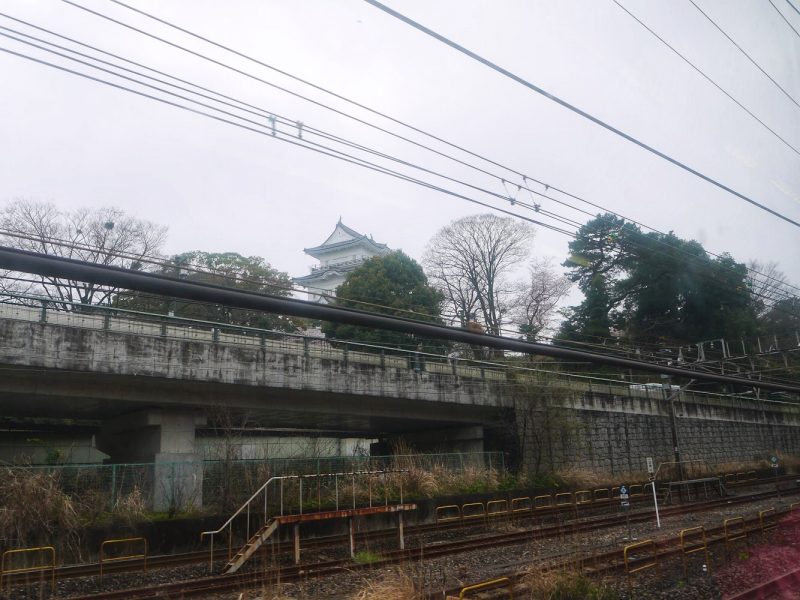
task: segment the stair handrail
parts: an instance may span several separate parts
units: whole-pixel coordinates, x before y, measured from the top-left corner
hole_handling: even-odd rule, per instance
[[[232,523],[234,519],[247,509],[248,522],[247,535],[249,540],[249,506],[273,481],[292,479],[301,479],[300,498],[300,510],[302,514],[302,478],[308,478],[331,477],[381,474],[408,472],[408,469],[385,469],[381,470],[352,471],[328,473],[320,473],[296,475],[284,475],[271,477],[242,504],[218,529],[201,532],[200,537],[201,542],[207,534],[211,537],[210,546],[210,556],[209,569],[213,572],[214,536],[221,533],[228,528],[228,552],[230,557],[232,542]],[[265,493],[264,510],[264,520],[267,524],[267,499]],[[401,483],[400,499],[402,503],[402,483]],[[281,495],[281,507],[283,499]]]

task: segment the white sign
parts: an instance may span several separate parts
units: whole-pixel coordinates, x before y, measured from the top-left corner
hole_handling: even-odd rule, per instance
[[[625,507],[629,506],[628,497],[629,499],[628,488],[623,484],[620,488],[620,494],[619,496],[622,506]]]
[[[650,474],[654,474],[655,472],[654,465],[652,457],[647,457],[646,460],[647,465],[647,469]]]

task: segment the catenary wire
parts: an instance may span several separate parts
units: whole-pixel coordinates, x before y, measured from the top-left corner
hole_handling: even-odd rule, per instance
[[[289,138],[274,136],[275,139],[359,166],[403,180],[494,210],[569,236],[574,237],[574,233],[559,228],[549,224],[486,203],[464,195],[386,168],[378,166],[362,159],[356,159],[339,151],[323,146],[316,148],[311,146],[321,146],[312,142],[304,144]],[[137,90],[58,65],[47,61],[6,48],[0,48],[1,51],[47,66],[153,100],[256,133],[267,136],[272,137],[269,132],[224,118]],[[235,117],[245,121],[243,117]],[[258,127],[265,127],[259,123]]]
[[[690,3],[732,44],[766,77],[795,105],[800,109],[800,103],[782,86],[759,65],[743,48],[704,11],[700,7],[694,0],[689,0]]]
[[[375,0],[363,0],[366,2],[418,30],[497,72],[601,127],[718,188],[796,227],[800,228],[799,222],[728,186],[648,144],[554,95],[536,85],[460,45],[446,37],[426,27],[404,15]]]
[[[618,0],[612,0],[616,5],[680,58],[706,80],[738,106],[796,154],[800,155],[800,151],[786,139],[768,125],[733,96],[684,55],[635,15]]]
[[[552,218],[554,218],[558,219],[558,216],[554,215],[552,215]],[[504,197],[500,196],[498,197],[502,198]],[[113,73],[116,75],[119,75],[115,73]],[[46,42],[44,43],[48,43],[50,42]],[[89,66],[93,66],[95,65],[91,65]],[[67,57],[70,58],[72,57]],[[487,192],[490,193],[492,192]],[[24,33],[23,35],[25,35]],[[106,62],[105,60],[104,62]],[[71,50],[70,49],[70,51],[71,51]],[[73,52],[74,52],[74,51],[73,50]],[[80,54],[80,53],[79,52],[79,54]],[[62,56],[63,56],[63,55],[62,54]],[[84,62],[84,64],[85,64],[85,63]],[[170,75],[170,77],[171,77],[171,76]],[[216,93],[216,92],[215,91],[215,93]],[[205,105],[204,104],[204,106],[205,106]],[[552,213],[551,212],[551,214],[552,214]],[[573,223],[574,223],[574,222],[573,221]]]
[[[547,190],[551,189],[579,201],[629,221],[637,225],[663,235],[664,233],[654,228],[619,214],[611,210],[516,170],[416,127],[337,93],[280,69],[239,51],[144,11],[117,0],[110,1],[181,32],[295,80],[386,119],[496,166],[515,174],[525,182],[529,179],[543,186]],[[272,86],[277,87],[272,84],[201,54],[137,28],[96,11],[89,9],[69,0],[63,0],[69,4],[102,18],[224,67]],[[339,114],[350,118],[388,134],[426,149],[504,181],[505,179],[414,141],[342,112],[338,110],[283,88],[277,88],[300,98]],[[525,186],[517,186],[543,197],[558,202],[555,198],[530,189]],[[573,206],[560,202],[567,207],[580,210]],[[708,252],[719,259],[720,255]],[[796,289],[800,290],[800,287],[791,285]]]
[[[800,39],[800,33],[792,24],[786,17],[778,8],[774,3],[773,0],[768,0],[769,3],[780,16],[787,25],[794,33]]]
[[[20,39],[8,34],[0,32],[0,35],[67,59],[158,91],[221,113],[234,118],[239,119],[257,127],[268,129],[269,125],[253,120],[181,95],[109,70],[44,47],[29,41]],[[510,200],[507,197],[464,181],[453,178],[407,161],[390,156],[357,144],[326,134],[319,134],[332,141],[343,143],[349,146],[399,163],[445,179],[487,194],[504,201]],[[399,174],[384,167],[357,157],[305,139],[305,144],[296,144],[302,147],[314,146],[339,154],[352,162],[376,168],[387,174],[392,173]],[[580,223],[570,219],[566,219],[549,211],[543,211],[539,208],[519,201],[512,201],[512,205],[518,204],[523,207],[541,214],[567,225],[579,227]],[[471,201],[507,214],[515,215],[520,218],[564,234],[565,231],[543,222],[530,219],[472,199]],[[281,124],[295,126],[294,122],[287,120]],[[275,137],[283,141],[288,141],[283,138]],[[153,99],[157,99],[156,97],[145,95]],[[272,129],[273,138],[276,130]],[[574,235],[572,231],[567,234]],[[402,177],[408,177],[402,173]],[[279,133],[286,135],[283,131]]]
[[[165,76],[188,84],[254,109],[244,108],[231,103],[145,74],[134,70],[30,35],[23,32],[0,26],[4,30],[86,58],[184,91],[260,117],[273,117],[283,124],[294,127],[296,122],[275,112],[251,105],[226,95],[161,72]],[[504,201],[510,200],[510,196],[506,196],[423,167],[340,137],[309,126],[304,124],[303,132],[312,133],[327,140],[332,141],[435,175],[493,196]],[[521,206],[549,217],[564,224],[580,227],[581,223],[564,217],[535,205],[531,206],[523,201],[513,200],[512,204]],[[5,34],[0,34],[20,42],[25,43],[49,52],[50,50]],[[137,83],[172,94],[162,89],[137,81]],[[100,68],[82,61],[76,62],[98,69]],[[70,60],[77,60],[59,53],[52,52]],[[104,69],[99,69],[117,76],[121,75]],[[141,65],[145,69],[155,72],[157,70]],[[178,96],[189,101],[194,100]],[[119,57],[127,62],[131,62]],[[204,104],[208,108],[213,108]]]
[[[242,70],[170,41],[151,33],[118,20],[97,11],[88,8],[70,0],[62,0],[63,2],[158,41],[229,70],[320,107],[391,136],[424,149],[495,178],[500,181],[505,181],[502,177],[486,170],[408,138],[325,104]],[[539,196],[548,199],[577,211],[592,215],[583,210],[563,201],[524,186],[519,187]]]

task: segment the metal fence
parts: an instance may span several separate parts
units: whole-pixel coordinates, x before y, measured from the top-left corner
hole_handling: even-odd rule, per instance
[[[379,456],[339,456],[308,458],[296,458],[127,464],[20,466],[0,467],[0,486],[4,478],[19,477],[48,477],[54,480],[55,487],[70,497],[77,511],[85,513],[119,513],[123,515],[163,506],[176,513],[191,508],[223,508],[243,501],[271,476],[363,471],[391,468],[412,468],[433,473],[461,474],[468,472],[502,474],[505,469],[503,452],[476,452]]]

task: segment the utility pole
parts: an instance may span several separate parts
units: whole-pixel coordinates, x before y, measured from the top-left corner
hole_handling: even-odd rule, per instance
[[[669,410],[672,442],[674,454],[674,460],[676,464],[680,481],[684,480],[684,475],[680,453],[674,400],[686,389],[696,381],[692,378],[686,385],[673,392],[670,383],[671,380],[669,375],[663,374],[661,376],[664,382],[662,385],[665,400]]]

